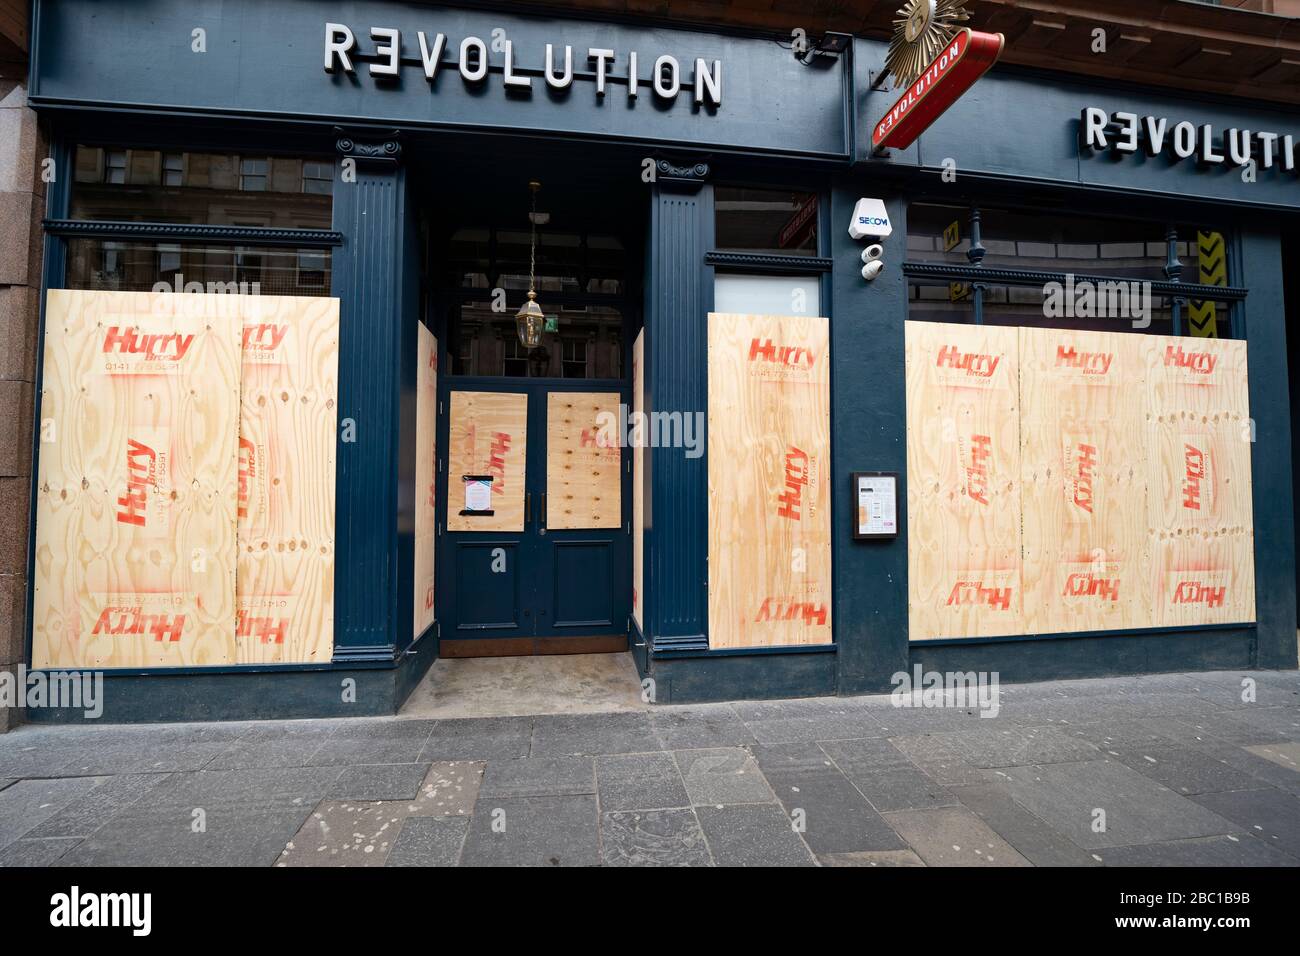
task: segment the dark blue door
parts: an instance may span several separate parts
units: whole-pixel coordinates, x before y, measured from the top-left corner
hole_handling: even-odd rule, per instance
[[[438,561],[441,633],[445,656],[480,654],[526,654],[549,648],[583,649],[581,640],[566,645],[564,639],[626,638],[630,608],[630,455],[618,439],[619,406],[629,398],[621,383],[591,381],[477,379],[451,378],[442,402],[439,469],[445,477]],[[488,484],[491,508],[477,510],[465,485],[480,482]]]

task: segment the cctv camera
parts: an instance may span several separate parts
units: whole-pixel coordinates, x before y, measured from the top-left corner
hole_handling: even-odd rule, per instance
[[[862,262],[867,263],[882,259],[883,254],[883,246],[879,243],[873,243],[865,248],[861,254]]]
[[[875,259],[864,265],[861,271],[862,277],[868,281],[872,281],[883,271],[884,263],[879,259]]]

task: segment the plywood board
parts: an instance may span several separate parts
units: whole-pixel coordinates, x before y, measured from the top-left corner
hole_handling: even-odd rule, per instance
[[[450,394],[447,531],[518,532],[524,530],[524,507],[527,434],[527,395],[521,393],[454,391]],[[492,475],[492,515],[461,515],[465,502],[462,475]]]
[[[39,419],[42,431],[37,491],[32,662],[35,667],[144,667],[221,665],[235,662],[236,515],[241,323],[240,296],[52,290],[48,292]]]
[[[829,322],[822,317],[790,317],[711,313],[709,317],[708,389],[709,559],[709,644],[713,648],[827,644],[832,637],[829,391]],[[679,448],[657,453],[683,454]]]
[[[1019,331],[1024,610],[1023,623],[1025,633],[1052,633],[1146,627],[1152,624],[1146,493],[1145,368],[1140,335],[1022,327]]]
[[[418,323],[416,403],[416,487],[413,586],[414,613],[413,638],[417,638],[432,625],[435,615],[435,576],[437,484],[436,457],[437,371],[438,349],[437,340],[423,323]]]
[[[643,615],[644,589],[644,531],[645,527],[644,476],[645,458],[644,441],[633,442],[632,454],[633,458],[633,501],[632,538],[633,560],[632,615],[639,629],[644,633]],[[643,422],[645,413],[644,374],[644,328],[638,333],[633,346],[632,371],[633,413],[637,422]]]
[[[1017,634],[1023,629],[1020,544],[1021,488],[1019,421],[1019,345],[1017,329],[910,322],[905,324],[907,399],[909,626],[911,640]]]
[[[621,481],[622,453],[619,428],[621,399],[618,393],[587,393],[549,392],[547,401],[546,527],[556,530],[614,528],[621,526]]]
[[[1245,342],[1215,339],[1145,337],[1149,495],[1148,512],[1155,566],[1152,586],[1157,625],[1246,622],[1255,620],[1251,462],[1253,427],[1249,413],[1247,351]]]
[[[329,662],[333,650],[339,313],[338,299],[277,296],[242,296],[242,372],[239,465],[239,551],[235,631],[239,664]]]

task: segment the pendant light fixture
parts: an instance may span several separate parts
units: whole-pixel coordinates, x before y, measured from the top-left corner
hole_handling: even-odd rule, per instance
[[[531,210],[530,214],[531,232],[530,255],[530,279],[526,302],[516,315],[517,334],[522,345],[529,350],[536,348],[540,343],[541,337],[545,322],[545,317],[538,302],[535,287],[536,231],[536,196],[541,187],[540,181],[533,180],[528,183],[531,194]]]

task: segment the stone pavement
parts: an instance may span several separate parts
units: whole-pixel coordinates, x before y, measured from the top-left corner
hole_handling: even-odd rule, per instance
[[[1295,672],[1222,672],[1003,686],[1001,714],[990,720],[972,709],[898,709],[887,696],[662,707],[643,712],[440,720],[400,718],[133,726],[26,726],[0,738],[0,865],[585,865],[1065,865],[1292,866],[1300,864],[1300,676]],[[1246,678],[1255,681],[1256,703],[1241,700]]]

